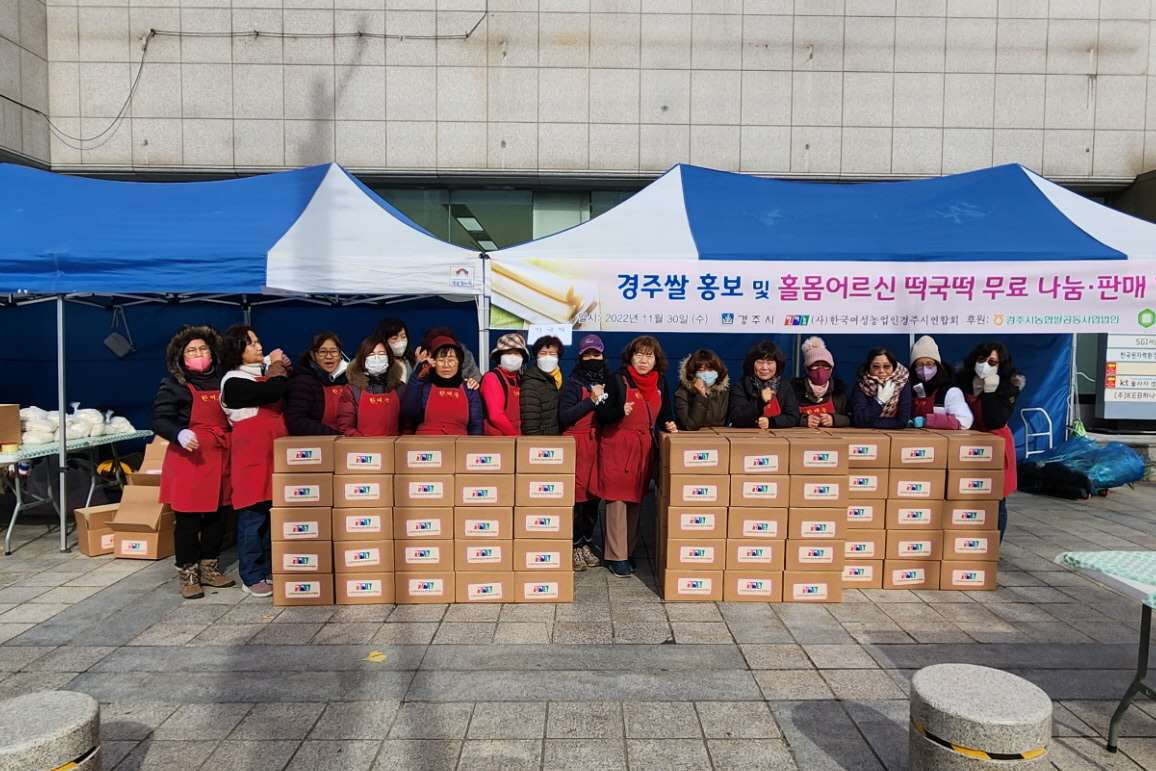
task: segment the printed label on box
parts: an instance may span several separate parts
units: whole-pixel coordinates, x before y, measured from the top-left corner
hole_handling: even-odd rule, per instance
[[[284,585],[284,596],[287,598],[319,598],[321,595],[321,584],[317,581],[287,581]]]
[[[501,470],[502,464],[502,455],[499,453],[466,453],[465,460],[465,466],[468,471],[496,471]]]
[[[287,540],[316,538],[319,533],[319,524],[315,521],[308,521],[306,522],[285,522],[283,525],[283,537]]]
[[[959,453],[958,458],[959,462],[990,462],[994,460],[994,454],[995,448],[990,445],[973,446],[963,445],[959,449]]]
[[[320,501],[321,490],[320,485],[286,485],[283,492],[285,501],[302,502],[316,502]]]
[[[876,492],[879,488],[879,476],[875,475],[867,476],[851,476],[849,482],[849,487],[852,492]]]
[[[530,447],[528,454],[528,463],[532,465],[561,465],[565,463],[565,453],[563,447]]]
[[[897,547],[900,556],[915,556],[922,557],[931,553],[933,546],[932,541],[899,541]]]
[[[370,580],[347,580],[346,585],[346,594],[350,597],[382,597],[384,592],[383,581],[376,579]]]
[[[676,590],[679,595],[710,595],[713,591],[713,578],[679,578]]]
[[[853,582],[872,582],[874,578],[874,565],[849,565],[844,568],[842,576],[844,581]]]
[[[706,531],[711,531],[715,529],[716,516],[710,513],[698,514],[684,513],[680,515],[680,529],[684,531],[693,531],[697,530]]]
[[[364,500],[380,500],[381,496],[381,488],[380,483],[374,482],[372,483],[347,483],[344,485],[345,495],[345,500],[351,501]]]
[[[304,466],[319,465],[323,463],[322,450],[320,447],[303,447],[299,448],[286,448],[286,464],[290,466]]]
[[[991,493],[994,488],[992,477],[983,477],[981,478],[961,478],[959,482],[959,493],[966,495],[984,494]]]
[[[496,520],[474,520],[468,519],[464,521],[464,531],[468,536],[475,537],[495,537],[500,535],[499,528],[501,523]]]
[[[345,528],[348,533],[380,533],[382,530],[382,517],[379,515],[361,515],[357,516],[346,516],[345,521]]]
[[[360,471],[381,471],[383,463],[383,454],[371,452],[347,452],[346,467],[350,469],[356,469]]]
[[[770,564],[774,561],[773,549],[769,547],[755,546],[749,546],[747,547],[741,547],[737,550],[736,559],[739,563],[766,564]]]
[[[441,562],[440,546],[410,546],[405,548],[404,557],[405,564],[429,564]]]
[[[897,512],[898,522],[903,524],[920,525],[930,524],[932,521],[933,510],[926,508],[900,508]]]
[[[421,519],[417,520],[407,520],[406,525],[406,531],[408,536],[416,536],[435,537],[440,536],[442,531],[440,519]]]
[[[792,585],[792,597],[796,600],[826,600],[828,597],[828,585],[825,583],[797,583]]]
[[[849,558],[866,559],[873,559],[875,556],[875,541],[852,541],[850,540],[845,542],[845,556]]]
[[[524,590],[525,596],[543,600],[557,599],[560,595],[560,584],[557,582],[524,583]]]
[[[762,473],[777,472],[780,467],[778,454],[771,454],[769,455],[746,455],[743,459],[743,469],[745,473]]]
[[[548,552],[528,551],[526,555],[525,567],[528,569],[534,569],[557,568],[561,565],[561,552]]]
[[[930,498],[932,490],[932,483],[928,481],[907,481],[899,480],[896,484],[896,492],[899,497],[916,498]]]
[[[102,550],[107,549],[113,549],[115,542],[115,533],[107,533],[109,534],[101,535],[100,544]]]
[[[892,583],[896,586],[922,584],[926,583],[926,570],[923,568],[910,568],[912,569],[892,570]]]
[[[498,500],[498,486],[468,486],[462,488],[462,504],[496,503]]]
[[[832,521],[803,521],[800,525],[800,536],[804,538],[833,538],[836,534],[836,523]]]
[[[503,599],[503,586],[500,581],[498,582],[489,582],[473,584],[467,584],[467,601],[486,600],[498,600]]]
[[[717,485],[683,485],[682,492],[682,500],[686,501],[705,502],[717,502],[719,494],[719,489]]]
[[[320,556],[314,553],[296,554],[287,553],[283,555],[282,569],[288,572],[308,570],[313,571],[317,570]]]
[[[778,538],[778,522],[775,520],[744,520],[742,530],[743,535],[749,537]]]
[[[500,563],[502,560],[501,548],[494,546],[469,546],[466,551],[466,562],[472,564],[491,564]]]
[[[835,547],[828,545],[826,546],[802,546],[798,547],[798,561],[802,564],[833,564],[836,558]]]
[[[970,586],[974,585],[981,586],[986,582],[986,571],[981,569],[953,569],[951,572],[951,586]]]
[[[410,482],[408,486],[408,497],[411,499],[441,499],[445,498],[444,484],[438,480],[437,482]]]
[[[953,509],[952,514],[952,524],[959,525],[978,526],[986,524],[986,510],[982,509]]]
[[[755,499],[774,500],[778,498],[778,482],[757,482],[745,481],[742,483],[741,494],[743,499]]]
[[[935,461],[935,449],[932,445],[931,447],[902,447],[900,452],[901,458],[901,462],[905,464],[931,463]]]
[[[438,578],[434,579],[408,579],[408,592],[410,596],[441,596],[445,594],[445,585],[443,579]]]
[[[530,484],[529,493],[529,497],[533,499],[542,499],[546,500],[555,499],[561,499],[565,497],[565,484],[561,481],[555,481],[553,482],[534,482]]]
[[[716,449],[707,449],[703,450],[686,450],[683,454],[683,466],[686,468],[695,468],[718,467],[720,460],[720,452]]]
[[[442,468],[443,464],[442,457],[442,452],[439,450],[425,451],[411,451],[406,452],[406,467],[410,469],[431,468]]]
[[[954,551],[959,554],[978,555],[985,555],[989,553],[990,545],[988,537],[956,537],[954,540]]]
[[[375,547],[367,549],[344,550],[344,564],[347,566],[364,566],[371,565],[375,566],[381,564],[381,552],[380,548]]]
[[[769,597],[773,595],[774,591],[773,581],[761,579],[741,579],[737,581],[736,592],[739,596],[762,596]]]
[[[850,444],[848,448],[849,458],[853,460],[866,460],[873,461],[878,458],[878,444]]]
[[[130,540],[126,539],[121,541],[120,548],[120,554],[136,556],[146,556],[149,552],[149,545],[147,541],[139,540]]]
[[[811,468],[835,468],[839,466],[839,452],[830,450],[803,450],[802,455],[802,462],[804,467]]]
[[[683,563],[713,563],[715,560],[715,548],[708,546],[680,546],[679,561]]]
[[[561,518],[553,515],[526,515],[525,528],[527,532],[540,533],[558,533],[561,529]]]
[[[874,521],[874,506],[849,506],[847,518],[849,522],[870,522]]]
[[[808,500],[835,501],[840,497],[840,489],[838,484],[824,483],[808,483],[803,484],[803,499]]]

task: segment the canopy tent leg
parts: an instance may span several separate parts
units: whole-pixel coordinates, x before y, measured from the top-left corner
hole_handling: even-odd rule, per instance
[[[479,255],[481,263],[483,291],[475,297],[478,313],[478,360],[482,361],[486,358],[489,347],[489,319],[490,315],[489,300],[489,256],[484,252]]]
[[[59,426],[58,430],[59,444],[59,473],[58,506],[60,533],[60,552],[68,552],[66,525],[68,508],[67,493],[67,420],[68,408],[66,400],[65,375],[65,295],[57,295],[57,361]]]
[[[1072,333],[1071,339],[1070,376],[1068,407],[1065,426],[1064,439],[1069,438],[1072,429],[1080,418],[1079,407],[1079,384],[1077,368],[1077,352],[1079,335]]]

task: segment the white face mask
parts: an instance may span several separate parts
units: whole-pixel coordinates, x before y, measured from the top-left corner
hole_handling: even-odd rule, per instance
[[[988,362],[984,361],[982,362],[977,362],[974,369],[977,376],[981,378],[985,378],[996,373],[998,368],[992,366]]]
[[[388,369],[389,365],[389,357],[384,354],[374,354],[366,357],[365,362],[365,368],[368,373],[372,375],[380,375]]]
[[[400,357],[405,353],[408,346],[408,339],[387,343],[394,354],[394,355]]]
[[[521,355],[517,354],[503,354],[500,358],[499,366],[504,370],[511,373],[516,372],[521,368],[523,359]]]
[[[547,374],[551,374],[557,369],[559,360],[557,356],[542,356],[537,359],[537,367],[543,372]]]

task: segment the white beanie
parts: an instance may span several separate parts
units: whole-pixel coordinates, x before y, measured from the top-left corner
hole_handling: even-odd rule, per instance
[[[909,362],[912,363],[921,358],[930,358],[937,362],[942,362],[938,346],[932,337],[926,335],[919,338],[914,344],[911,349]]]

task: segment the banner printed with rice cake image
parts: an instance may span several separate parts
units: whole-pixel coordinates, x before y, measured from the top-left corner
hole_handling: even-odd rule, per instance
[[[572,324],[574,329],[600,330],[598,311],[599,301],[597,282],[584,280],[580,277],[584,266],[581,261],[551,260],[548,268],[530,261],[509,259],[505,260],[491,260],[489,274],[491,303],[490,328],[527,328],[531,325],[550,324]]]

